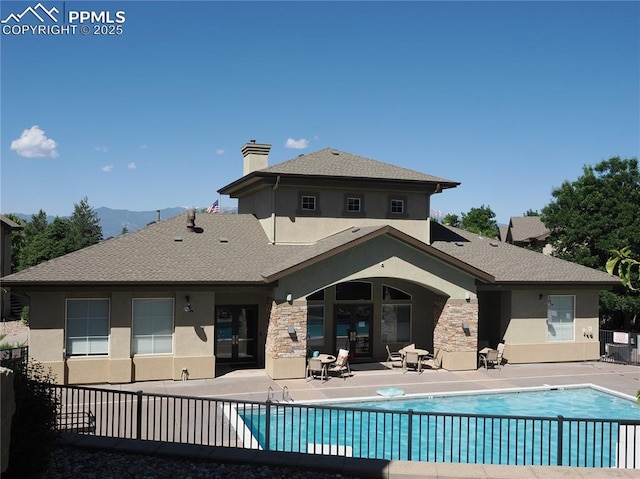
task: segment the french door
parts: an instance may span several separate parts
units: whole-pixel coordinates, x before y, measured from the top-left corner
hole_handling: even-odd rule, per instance
[[[344,348],[350,350],[350,357],[363,358],[369,358],[372,356],[371,341],[371,327],[373,316],[373,304],[366,304],[364,305],[335,305],[334,312],[335,343],[336,349]]]
[[[233,305],[231,306],[215,306],[215,350],[216,360],[225,363],[257,363],[257,341],[258,305]]]

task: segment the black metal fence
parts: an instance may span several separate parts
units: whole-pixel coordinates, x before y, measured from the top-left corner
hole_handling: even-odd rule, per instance
[[[640,333],[634,332],[629,332],[606,330],[600,330],[599,336],[600,342],[600,353],[602,361],[624,364],[640,365],[640,358],[638,355],[638,342],[640,338]]]
[[[412,411],[392,411],[272,402],[255,402],[120,391],[72,386],[50,385],[59,402],[59,429],[78,433],[112,437],[204,445],[395,460],[489,464],[532,465],[561,465],[577,467],[604,467],[640,468],[640,421],[549,417],[530,417],[424,413]]]

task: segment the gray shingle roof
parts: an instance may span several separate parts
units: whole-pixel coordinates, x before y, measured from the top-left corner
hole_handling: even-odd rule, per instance
[[[462,230],[438,224],[432,222],[432,246],[481,270],[494,276],[497,283],[548,283],[612,285],[619,284],[619,279],[600,271],[529,250],[493,239],[479,237],[475,234]]]
[[[352,154],[332,148],[326,148],[313,153],[306,154],[262,170],[262,172],[311,176],[321,176],[367,178],[431,182],[442,183],[443,187],[447,184],[457,185],[459,183],[386,163]]]
[[[312,245],[270,245],[257,219],[251,215],[198,214],[196,220],[197,232],[187,230],[186,213],[94,245],[3,278],[3,282],[10,286],[24,284],[198,284],[240,284],[244,283],[261,284],[276,276],[285,276],[308,262],[314,262],[383,234],[391,234],[430,254],[436,253],[446,260],[447,255],[470,266],[499,283],[573,283],[607,285],[618,284],[618,279],[605,273],[494,240],[479,238],[474,234],[432,223],[432,245],[423,244],[386,225],[351,228],[323,239]]]
[[[148,226],[134,232],[119,236],[6,277],[5,280],[23,282],[27,281],[65,283],[88,282],[125,283],[130,282],[163,283],[186,282],[227,282],[262,282],[260,271],[269,265],[275,253],[258,221],[251,215],[198,214],[196,220],[197,232],[188,230],[186,213]],[[220,238],[226,238],[228,242],[221,242]]]

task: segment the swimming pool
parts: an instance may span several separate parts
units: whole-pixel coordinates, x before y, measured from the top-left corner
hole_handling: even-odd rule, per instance
[[[622,440],[633,442],[626,424],[631,424],[633,435],[640,424],[640,408],[632,401],[590,388],[566,388],[552,390],[432,397],[358,401],[335,404],[273,404],[266,410],[249,411],[241,416],[262,449],[329,454],[378,459],[471,463],[613,467],[629,462],[626,447],[619,447]]]

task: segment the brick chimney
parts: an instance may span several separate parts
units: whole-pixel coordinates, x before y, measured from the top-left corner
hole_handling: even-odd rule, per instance
[[[268,167],[268,156],[271,146],[268,144],[257,144],[255,140],[250,140],[250,142],[244,145],[241,149],[244,158],[243,165],[243,176],[258,170],[264,169]]]

